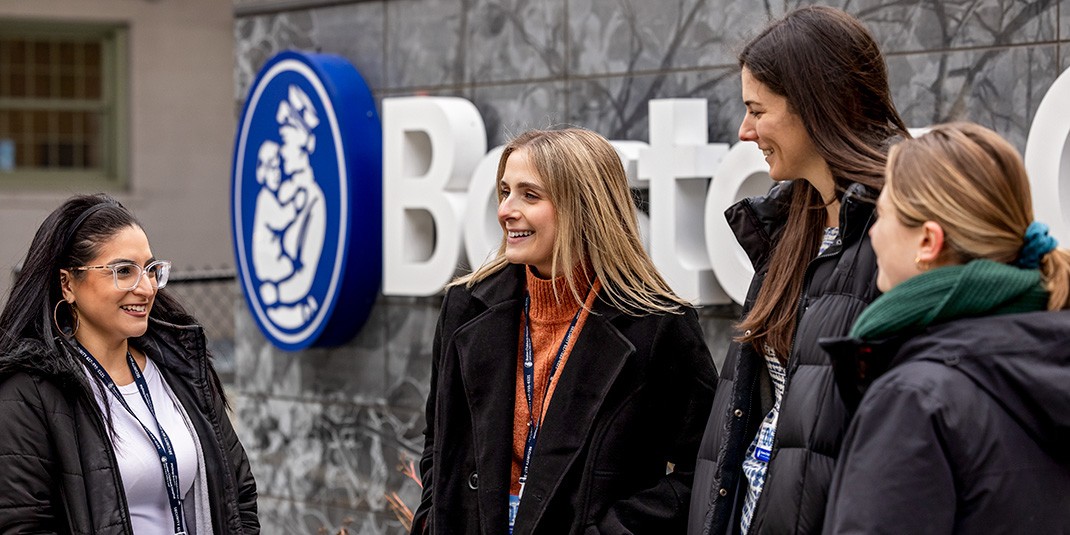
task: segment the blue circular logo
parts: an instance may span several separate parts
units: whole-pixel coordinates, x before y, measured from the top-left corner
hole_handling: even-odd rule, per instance
[[[266,337],[281,349],[292,350],[343,343],[359,330],[367,318],[380,288],[382,259],[382,133],[372,94],[354,67],[341,57],[288,51],[276,55],[262,68],[246,100],[236,140],[232,184],[232,226],[238,274],[251,312]]]

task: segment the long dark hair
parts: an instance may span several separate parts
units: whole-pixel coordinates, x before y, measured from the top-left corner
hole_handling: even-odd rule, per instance
[[[69,314],[60,314],[61,325],[56,326],[53,316],[57,303],[63,299],[60,283],[60,270],[86,264],[96,257],[102,245],[121,231],[132,226],[142,228],[136,218],[116,200],[105,194],[71,197],[48,216],[37,231],[12,287],[10,295],[0,316],[0,355],[10,355],[32,350],[41,360],[41,367],[66,376],[73,376],[79,384],[87,385],[71,341],[58,329],[71,329]],[[151,317],[174,323],[192,321],[181,305],[164,290],[158,290],[150,313]],[[84,277],[86,272],[72,271],[71,277]]]
[[[861,23],[843,11],[825,6],[809,6],[795,10],[771,24],[745,46],[738,58],[741,69],[745,66],[753,77],[773,92],[786,98],[791,111],[799,115],[817,151],[827,163],[834,178],[837,197],[853,183],[859,183],[875,190],[881,189],[888,145],[895,137],[910,138],[909,134],[891,99],[884,59],[875,40]],[[748,316],[740,323],[739,330],[750,333],[737,338],[742,342],[750,342],[761,351],[766,344],[783,360],[789,356],[797,318],[796,302],[803,289],[806,266],[818,247],[826,218],[826,201],[805,179],[793,182],[788,219],[775,246],[765,281]]]

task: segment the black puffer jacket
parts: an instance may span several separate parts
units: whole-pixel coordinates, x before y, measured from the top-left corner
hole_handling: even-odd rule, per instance
[[[844,341],[828,345],[844,387],[851,391],[879,376],[868,390],[849,429],[831,489],[825,532],[861,534],[894,533],[1070,533],[1070,312],[1039,312],[954,321],[930,328],[916,338],[872,344]]]
[[[19,354],[0,357],[0,460],[0,533],[132,534],[125,494],[113,447],[104,425],[104,418],[91,392],[87,391],[80,363],[42,355],[44,347],[42,343]],[[225,411],[220,384],[208,358],[202,329],[197,325],[178,326],[152,320],[148,334],[132,342],[152,358],[194,424],[204,456],[213,530],[216,534],[254,534],[259,532],[255,485],[244,450],[236,436]]]
[[[875,193],[856,183],[841,197],[840,240],[807,266],[804,291],[798,302],[784,305],[800,307],[795,339],[787,364],[787,377],[774,444],[765,482],[750,528],[753,533],[812,533],[820,531],[833,470],[849,418],[835,386],[827,353],[817,344],[818,339],[845,335],[865,306],[876,297],[876,260],[867,235],[873,220]],[[734,533],[740,531],[740,511],[746,487],[741,466],[747,449],[773,402],[769,374],[763,358],[750,344],[732,344],[723,367],[697,461],[688,528],[689,535]],[[774,245],[785,223],[792,182],[777,184],[767,196],[747,199],[726,210],[726,218],[756,269],[744,307],[744,315],[750,310],[763,282]]]

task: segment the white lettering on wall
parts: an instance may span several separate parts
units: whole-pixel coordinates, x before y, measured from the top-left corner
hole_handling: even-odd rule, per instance
[[[750,280],[755,272],[748,257],[736,239],[724,216],[724,211],[733,204],[747,197],[762,195],[768,191],[772,183],[768,173],[769,168],[757,144],[747,142],[734,145],[720,163],[706,196],[704,217],[706,234],[706,249],[718,281],[725,292],[733,301],[740,303],[744,301]]]
[[[638,166],[641,152],[650,146],[645,142],[625,140],[610,141],[620,157],[630,188],[638,190],[648,190],[648,181],[639,177]],[[650,218],[644,211],[638,211],[637,215],[642,244],[646,250],[650,250]]]
[[[1067,239],[1070,234],[1070,184],[1065,183],[1070,179],[1070,94],[1070,68],[1060,75],[1049,89],[1036,112],[1030,129],[1024,158],[1031,185],[1035,219],[1049,225],[1052,234]],[[1064,240],[1060,246],[1069,246]]]
[[[452,97],[405,97],[383,99],[383,279],[382,290],[385,295],[432,295],[440,291],[454,274],[462,253],[462,221],[465,211],[466,192],[473,168],[486,153],[486,131],[481,115],[472,103],[465,99]]]
[[[707,103],[705,99],[669,99],[649,101],[650,148],[639,151],[638,177],[650,181],[651,257],[659,270],[676,293],[688,300],[699,303],[726,303],[729,299],[717,283],[706,249],[703,206],[708,185],[718,162],[727,152],[728,144],[708,144]]]
[[[477,165],[468,188],[468,212],[465,217],[464,228],[464,239],[468,264],[473,271],[492,257],[497,251],[501,243],[502,230],[497,218],[497,195],[498,185],[496,180],[498,163],[504,148],[500,146],[490,151]]]
[[[486,154],[486,136],[482,118],[470,101],[451,97],[409,97],[383,99],[384,191],[384,295],[434,295],[456,274],[463,249],[470,267],[478,267],[498,249],[502,234],[496,218],[496,172],[501,146]],[[643,243],[675,292],[699,305],[743,301],[754,269],[730,230],[722,212],[744,197],[764,194],[771,185],[763,155],[754,143],[721,144],[708,143],[707,106],[705,99],[650,100],[650,145],[639,141],[611,141],[621,158],[632,189],[649,189],[650,217],[639,213]],[[1070,69],[1055,81],[1040,105],[1030,131],[1024,158],[1031,180],[1036,218],[1050,225],[1055,236],[1070,237],[1070,176],[1070,114]],[[925,129],[911,129],[916,135]]]

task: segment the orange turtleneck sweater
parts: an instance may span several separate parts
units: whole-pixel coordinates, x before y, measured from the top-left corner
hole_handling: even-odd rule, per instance
[[[534,381],[532,411],[536,422],[541,422],[572,349],[576,342],[600,288],[600,283],[596,280],[591,292],[581,272],[576,281],[580,295],[586,294],[586,309],[580,313],[569,344],[562,357],[556,373],[547,389],[547,381],[555,357],[574,316],[581,308],[570,291],[564,276],[549,280],[536,277],[529,266],[527,270],[526,284],[531,300],[529,309],[534,362]],[[520,489],[519,479],[521,472],[528,430],[529,414],[523,380],[524,344],[524,320],[522,316],[519,337],[514,414],[512,469],[510,493],[516,496]],[[561,301],[557,301],[554,294],[555,284]]]

